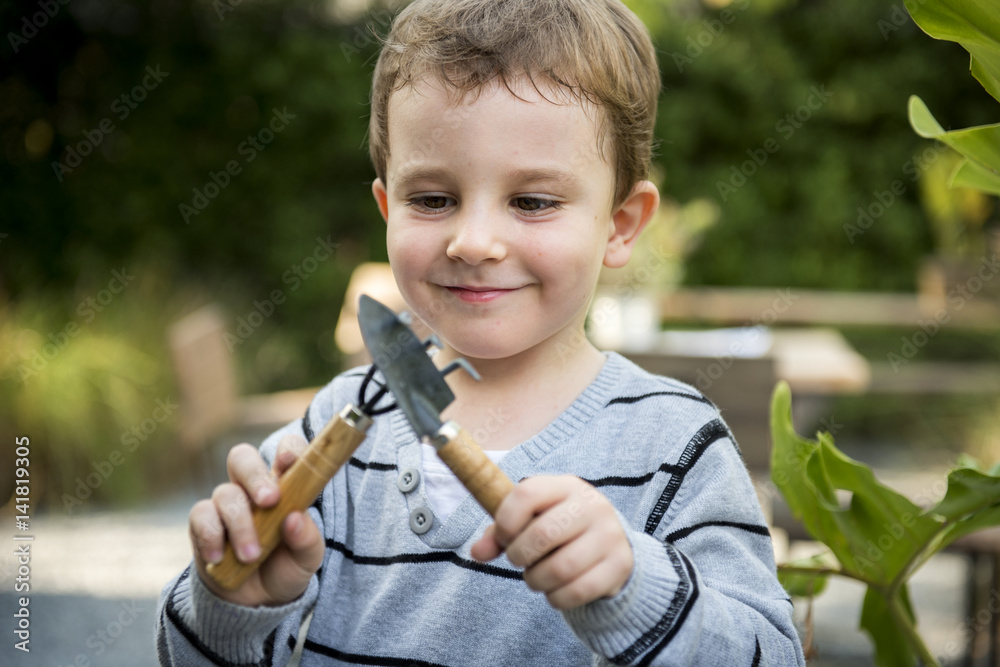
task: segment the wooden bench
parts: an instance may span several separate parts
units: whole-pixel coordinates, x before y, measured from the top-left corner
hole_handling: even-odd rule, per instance
[[[168,330],[168,342],[178,395],[180,424],[179,439],[183,449],[197,464],[192,467],[197,483],[210,488],[225,476],[225,467],[212,450],[224,434],[242,431],[258,435],[275,429],[303,416],[318,388],[308,388],[262,395],[240,396],[237,385],[233,355],[225,341],[227,322],[220,308],[209,304],[176,321]]]

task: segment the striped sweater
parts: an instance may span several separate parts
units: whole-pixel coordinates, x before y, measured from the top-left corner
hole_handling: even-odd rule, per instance
[[[596,380],[547,428],[506,455],[499,466],[514,482],[538,474],[574,474],[588,481],[616,506],[634,552],[634,572],[620,593],[562,613],[550,607],[543,595],[527,589],[520,571],[503,556],[485,565],[470,558],[470,549],[492,521],[469,495],[444,522],[434,520],[420,476],[421,444],[399,410],[377,417],[366,439],[309,510],[326,539],[324,563],[301,598],[283,607],[246,608],[219,600],[203,585],[191,566],[163,588],[158,612],[157,648],[161,665],[286,665],[297,642],[302,645],[301,665],[368,665],[439,667],[631,665],[776,666],[805,665],[788,598],[776,578],[771,542],[755,493],[733,437],[713,404],[688,385],[648,373],[612,352]],[[318,393],[304,418],[269,436],[260,450],[270,460],[282,435],[295,432],[309,439],[344,405],[355,402],[363,369],[346,372]],[[303,616],[313,612],[305,638],[298,638]]]

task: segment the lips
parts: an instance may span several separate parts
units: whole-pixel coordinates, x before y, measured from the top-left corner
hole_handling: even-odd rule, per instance
[[[464,302],[469,303],[487,303],[495,301],[503,297],[516,291],[521,288],[506,288],[491,286],[482,286],[460,285],[458,286],[444,286],[448,291]]]

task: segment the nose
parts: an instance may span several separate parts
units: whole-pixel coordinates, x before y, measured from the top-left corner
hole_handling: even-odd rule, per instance
[[[482,209],[476,210],[471,208],[464,212],[452,217],[453,228],[446,252],[449,258],[459,260],[471,265],[477,265],[484,262],[501,260],[507,255],[507,245],[503,235],[503,222],[500,215],[493,215]]]

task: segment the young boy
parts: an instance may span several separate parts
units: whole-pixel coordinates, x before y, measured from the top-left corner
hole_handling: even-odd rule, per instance
[[[471,667],[490,665],[803,665],[804,659],[791,619],[791,602],[777,581],[768,530],[734,440],[711,403],[689,386],[644,372],[617,354],[599,352],[583,338],[584,321],[601,266],[621,267],[659,204],[657,189],[647,180],[659,80],[654,51],[643,25],[616,0],[417,0],[398,16],[374,72],[370,133],[375,200],[386,221],[389,260],[406,303],[445,343],[435,362],[466,357],[483,377],[479,383],[457,372],[447,378],[457,398],[442,416],[461,422],[516,484],[492,521],[416,436],[399,410],[377,417],[366,439],[308,512],[291,514],[283,525],[283,543],[248,582],[235,592],[222,591],[205,574],[205,563],[219,560],[227,538],[244,561],[259,554],[250,506],[277,503],[276,478],[333,415],[355,398],[365,369],[346,372],[320,391],[303,419],[273,434],[258,451],[242,444],[229,453],[230,482],[193,508],[189,517],[195,563],[163,589],[157,633],[161,664],[284,665],[299,641],[304,665],[397,665]],[[298,639],[302,619],[313,613],[304,642]]]

